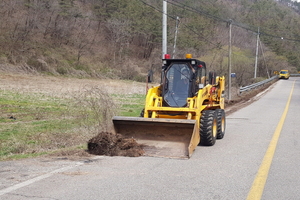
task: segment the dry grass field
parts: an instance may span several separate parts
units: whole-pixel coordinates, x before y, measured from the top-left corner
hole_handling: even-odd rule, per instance
[[[21,158],[41,155],[46,154],[78,154],[78,150],[83,153],[86,148],[87,141],[102,131],[109,131],[111,127],[111,117],[118,114],[138,116],[141,109],[146,91],[146,87],[145,83],[129,81],[104,79],[83,79],[63,77],[46,76],[35,74],[4,71],[0,75],[0,108],[1,112],[0,117],[0,160]]]

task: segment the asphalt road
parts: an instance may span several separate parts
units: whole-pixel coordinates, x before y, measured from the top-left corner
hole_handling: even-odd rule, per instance
[[[145,157],[130,158],[126,157],[115,157],[97,156],[80,160],[71,160],[44,158],[30,159],[19,161],[0,162],[0,199],[11,200],[23,199],[64,200],[101,199],[122,199],[126,200],[157,199],[175,199],[240,200],[244,199],[287,200],[293,200],[300,199],[300,174],[299,170],[300,162],[300,146],[299,137],[300,123],[296,123],[300,120],[300,79],[292,77],[288,80],[279,80],[267,92],[260,94],[259,98],[251,104],[227,116],[225,138],[217,141],[215,145],[211,147],[198,146],[190,159],[176,159]]]

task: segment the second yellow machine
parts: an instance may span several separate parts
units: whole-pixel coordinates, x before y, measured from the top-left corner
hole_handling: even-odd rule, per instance
[[[168,54],[164,56],[161,77],[161,84],[148,90],[143,111],[140,117],[127,117],[117,116],[113,117],[113,121],[115,132],[134,139],[140,144],[142,144],[146,156],[178,158],[189,158],[198,145],[211,146],[215,144],[216,139],[223,139],[225,132],[225,120],[224,101],[225,77],[216,76],[213,72],[207,74],[205,62],[192,58],[191,54],[187,54],[185,59],[170,59]]]

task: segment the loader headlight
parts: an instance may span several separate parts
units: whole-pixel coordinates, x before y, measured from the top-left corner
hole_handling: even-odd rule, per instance
[[[186,54],[186,59],[191,59],[192,58],[192,54]]]

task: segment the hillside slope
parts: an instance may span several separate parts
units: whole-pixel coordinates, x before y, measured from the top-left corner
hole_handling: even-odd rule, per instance
[[[161,55],[161,36],[162,0],[134,0],[130,1],[114,0],[101,0],[97,1],[89,0],[38,0],[34,1],[28,0],[0,1],[0,13],[1,17],[0,28],[0,65],[3,70],[20,70],[26,73],[38,73],[80,77],[117,78],[144,81],[148,70],[159,71]],[[254,67],[257,44],[259,45],[257,73],[257,77],[265,78],[273,74],[276,69],[286,68],[295,72],[300,69],[299,41],[300,35],[300,18],[296,8],[297,4],[288,0],[280,2],[271,0],[252,1],[246,0],[233,1],[229,0],[179,0],[168,1],[168,52],[179,58],[183,58],[186,53],[191,53],[196,57],[207,62],[210,70],[214,70],[219,74],[227,75],[228,68],[229,22],[232,26],[232,72],[236,73],[237,77],[233,84],[239,86],[258,81],[253,79]],[[175,35],[177,22],[179,22],[178,31],[175,50]],[[259,29],[260,39],[257,43],[257,33]],[[157,72],[156,82],[160,77]],[[181,21],[175,21],[178,16]]]

